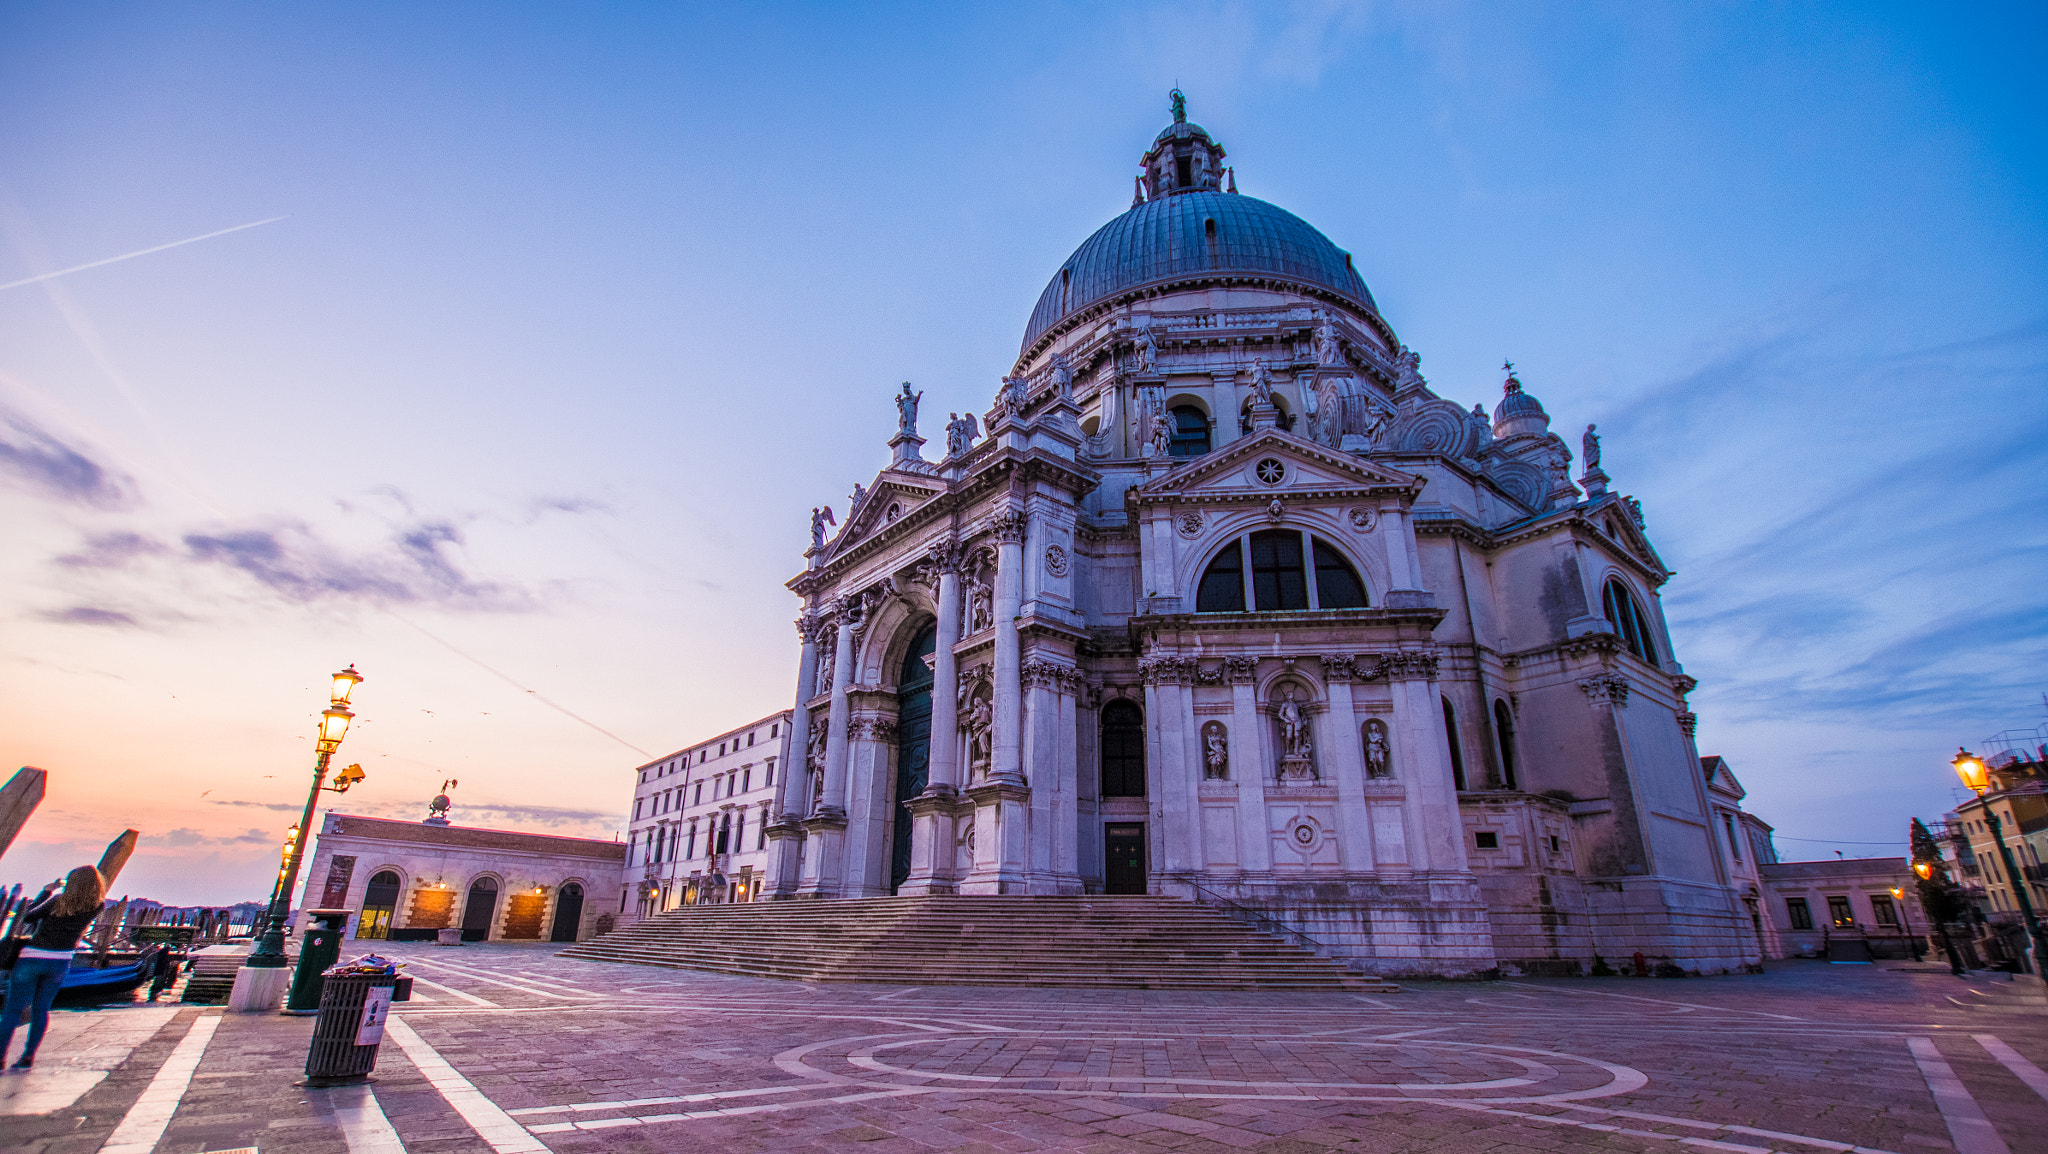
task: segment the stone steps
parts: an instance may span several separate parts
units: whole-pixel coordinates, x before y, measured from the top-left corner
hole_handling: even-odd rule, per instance
[[[676,909],[563,951],[563,956],[805,981],[933,985],[1034,986],[1115,989],[1301,989],[1392,990],[1388,983],[1358,975],[1331,961],[1180,898],[1128,897],[935,897],[769,902]]]

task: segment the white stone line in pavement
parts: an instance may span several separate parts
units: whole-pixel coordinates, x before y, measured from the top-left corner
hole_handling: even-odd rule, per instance
[[[537,996],[566,1001],[580,1001],[585,1000],[575,995],[558,993],[541,989],[536,986],[513,981],[442,962],[414,959],[410,965],[424,965],[447,971],[453,974],[522,991]]]
[[[151,1154],[180,1103],[207,1047],[221,1021],[221,1011],[208,1011],[198,1018],[100,1149],[100,1154]]]
[[[548,1147],[529,1135],[525,1128],[479,1091],[400,1018],[394,1016],[387,1021],[386,1030],[427,1080],[497,1154],[549,1154]]]
[[[759,1113],[776,1112],[816,1105],[841,1104],[926,1093],[922,1087],[857,1093],[824,1099],[813,1099],[800,1102],[753,1105],[635,1117],[546,1124],[532,1127],[532,1133],[555,1133],[576,1130],[595,1130],[715,1117],[732,1117]]]
[[[1923,1036],[1907,1037],[1908,1046],[1923,1076],[1955,1143],[1957,1154],[2011,1154],[2010,1149],[1941,1054],[1931,1038]]]
[[[1889,1151],[1837,1141],[1735,1124],[1723,1124],[1614,1108],[1560,1102],[1555,1104],[1564,1109],[1609,1117],[1624,1118],[1769,1139],[1781,1142],[1791,1142],[1841,1154],[1894,1154]],[[1441,1104],[1471,1109],[1473,1104],[1448,1101]]]
[[[1972,1037],[1988,1052],[2020,1080],[2044,1099],[2048,1099],[2048,1074],[1994,1035],[1976,1034]]]
[[[608,996],[573,985],[559,978],[530,976],[524,971],[494,969],[475,963],[451,961],[444,958],[427,959],[428,964],[438,965],[459,973],[485,980],[498,980],[526,986],[538,991],[558,991],[563,995],[588,999],[601,999]]]
[[[1715,1013],[1737,1013],[1797,1022],[1806,1020],[1796,1016],[1726,1007],[1719,1007],[1603,991],[1582,990],[1559,987],[1551,987],[1515,982],[1503,982],[1502,984],[1554,993],[1562,993],[1613,998],[1681,1007],[1688,1011],[1709,1011]]]
[[[753,1097],[830,1088],[816,1083],[800,1084],[694,1094],[523,1108],[507,1111],[512,1117],[525,1117],[548,1113],[571,1112],[592,1112],[604,1110],[621,1110],[654,1105],[676,1104],[744,1097]]]
[[[534,980],[537,984],[550,985],[556,988],[591,997],[602,997],[604,994],[575,985],[556,974],[544,971],[526,970],[510,971],[522,975]]]
[[[416,986],[423,985],[443,992],[454,997],[478,1006],[493,1008],[500,1008],[500,1004],[469,993],[420,976],[416,974],[410,974]]]
[[[324,1097],[326,1107],[343,1136],[350,1154],[406,1154],[405,1148],[367,1083],[361,1083],[311,1091]]]

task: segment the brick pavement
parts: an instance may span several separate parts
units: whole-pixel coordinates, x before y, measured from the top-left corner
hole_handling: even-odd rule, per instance
[[[370,1154],[374,1151],[755,1151],[1150,1152],[1665,1151],[1701,1149],[1920,1152],[1959,1149],[1908,1039],[1927,1037],[2006,1148],[2018,1154],[2048,1147],[2048,1099],[2027,1084],[2028,1066],[2048,1067],[2048,1004],[2030,984],[1897,967],[1784,962],[1762,976],[1683,980],[1591,979],[1412,985],[1393,995],[816,986],[558,958],[543,948],[392,946],[422,981],[401,1017],[419,1039],[411,1056],[387,1038],[373,1089],[374,1125],[335,1092],[297,1089],[311,1021],[268,1016],[224,1016],[156,1150],[168,1154],[238,1149]],[[69,1106],[0,1119],[0,1147],[44,1154],[97,1151],[202,1011],[185,1007]],[[413,1059],[448,1065],[432,1082]],[[1986,1154],[1978,1136],[1960,1154]]]

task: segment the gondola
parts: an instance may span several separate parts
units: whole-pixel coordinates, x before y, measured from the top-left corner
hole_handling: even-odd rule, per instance
[[[131,963],[99,969],[74,965],[68,972],[55,999],[59,1005],[72,1005],[102,1001],[127,995],[150,982],[155,972],[158,954],[163,947],[153,945],[148,947]]]

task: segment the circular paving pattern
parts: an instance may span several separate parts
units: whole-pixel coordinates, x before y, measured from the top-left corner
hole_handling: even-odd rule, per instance
[[[1151,1037],[1083,1031],[960,1031],[858,1036],[808,1045],[780,1054],[776,1063],[789,1073],[825,1081],[858,1081],[875,1087],[973,1090],[977,1092],[1206,1097],[1283,1097],[1360,1100],[1563,1101],[1625,1093],[1648,1083],[1635,1069],[1575,1055],[1518,1047],[1409,1038],[1317,1035],[1186,1035]]]

